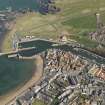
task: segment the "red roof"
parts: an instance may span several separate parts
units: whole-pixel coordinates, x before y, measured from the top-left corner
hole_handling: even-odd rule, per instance
[[[105,80],[105,71],[103,70],[99,70],[99,71],[95,73],[97,77],[101,78],[101,79]]]

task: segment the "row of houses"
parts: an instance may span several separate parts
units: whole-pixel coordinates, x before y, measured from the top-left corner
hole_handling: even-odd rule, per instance
[[[93,67],[89,70],[89,74],[90,73],[95,76],[105,81],[105,66],[103,65],[97,66],[99,65],[94,64]]]

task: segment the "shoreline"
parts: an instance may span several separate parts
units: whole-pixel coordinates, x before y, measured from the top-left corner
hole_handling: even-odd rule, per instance
[[[12,102],[13,100],[14,99],[18,96],[22,94],[22,93],[26,91],[31,87],[34,85],[36,85],[41,78],[43,74],[43,60],[42,59],[38,54],[35,58],[35,66],[36,64],[35,68],[36,66],[35,71],[33,75],[29,81],[27,81],[27,83],[16,88],[12,91],[3,96],[0,97],[0,105],[6,105],[8,103]]]

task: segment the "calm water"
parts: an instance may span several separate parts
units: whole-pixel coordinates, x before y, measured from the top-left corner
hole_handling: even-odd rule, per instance
[[[33,61],[21,61],[14,59],[9,59],[3,56],[1,57],[0,58],[0,95],[2,95],[6,93],[19,85],[24,83],[29,80],[32,76],[33,72],[34,72],[35,68]],[[4,10],[9,7],[10,7],[14,10],[24,9],[29,8],[36,10],[39,8],[39,4],[38,4],[37,0],[0,0],[0,10]]]
[[[30,60],[29,61],[25,60],[27,61],[22,60],[18,60],[11,58],[13,59],[9,59],[5,56],[1,56],[0,59],[0,95],[2,95],[6,93],[19,85],[24,83],[29,80],[32,76],[32,75],[35,70],[35,66],[34,61]],[[46,50],[46,49],[51,48],[52,43],[50,42],[43,41],[37,40],[39,41],[34,41],[30,43],[26,43],[23,45],[28,47],[32,46],[35,46],[35,44],[37,48],[36,50],[24,51],[20,52],[20,54],[26,56],[30,56],[34,54],[38,54],[39,53]]]
[[[34,62],[32,61],[22,61],[14,59],[9,59],[3,56],[1,57],[0,58],[0,95],[4,95],[3,94],[8,92],[10,90],[14,88],[22,83],[22,84],[29,80],[31,77],[35,69]]]
[[[9,7],[12,7],[13,10],[22,9],[30,8],[33,9],[37,10],[39,6],[39,5],[38,1],[40,0],[0,0],[0,8],[1,10],[5,9]]]

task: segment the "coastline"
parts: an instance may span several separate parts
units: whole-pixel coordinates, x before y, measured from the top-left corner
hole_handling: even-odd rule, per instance
[[[3,96],[0,97],[0,105],[4,105],[11,101],[13,100],[11,99],[13,99],[28,89],[32,86],[37,84],[40,79],[41,79],[43,72],[43,61],[42,59],[39,55],[35,57],[35,66],[36,64],[35,68],[36,66],[35,71],[32,77],[27,83],[22,86],[22,85],[18,87],[12,91]]]

